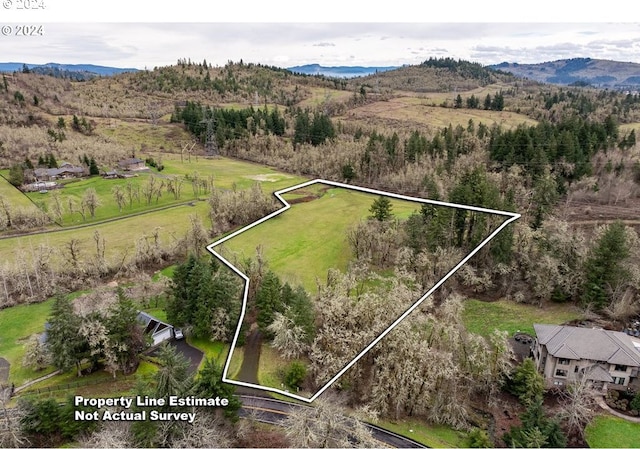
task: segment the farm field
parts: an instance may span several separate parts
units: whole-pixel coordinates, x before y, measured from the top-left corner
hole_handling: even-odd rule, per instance
[[[153,212],[138,216],[128,217],[115,221],[92,225],[78,229],[70,229],[53,232],[4,239],[0,239],[0,251],[8,260],[18,254],[24,254],[28,260],[36,249],[41,245],[54,249],[51,259],[51,265],[57,266],[68,262],[68,258],[64,255],[67,243],[73,239],[78,241],[80,259],[89,259],[95,252],[95,243],[94,238],[96,231],[105,242],[105,258],[108,262],[118,260],[128,261],[135,253],[136,241],[144,236],[149,237],[157,229],[161,245],[167,245],[175,242],[182,237],[190,226],[190,216],[199,217],[207,227],[208,205],[204,202],[196,202],[193,206],[185,205],[168,210]]]
[[[295,204],[287,211],[229,240],[219,247],[221,253],[232,261],[236,256],[241,260],[246,257],[254,257],[257,246],[262,246],[267,266],[285,281],[293,285],[301,285],[309,292],[317,292],[316,278],[322,282],[326,277],[327,270],[331,268],[345,269],[350,259],[350,250],[346,235],[349,228],[370,215],[369,209],[376,195],[340,188],[328,188],[322,197],[310,201]],[[393,212],[397,217],[406,218],[414,211],[419,209],[419,203],[392,199]],[[293,191],[293,198],[284,194],[285,199],[299,198],[300,194]]]
[[[100,218],[122,218],[111,222],[90,224],[85,227],[41,234],[9,238],[0,240],[0,253],[11,255],[17,252],[29,255],[41,244],[57,249],[52,256],[53,265],[66,262],[65,247],[72,238],[79,241],[80,254],[85,256],[95,253],[95,243],[94,238],[96,230],[104,238],[106,246],[105,256],[107,261],[118,260],[128,260],[135,252],[136,241],[144,236],[149,236],[157,229],[161,244],[166,245],[174,243],[185,234],[190,225],[190,216],[199,217],[208,228],[208,206],[206,201],[194,201],[184,205],[185,198],[193,193],[190,185],[185,185],[185,192],[181,200],[172,202],[176,207],[157,211],[151,210],[162,205],[149,206],[150,211],[144,214],[129,217],[119,213],[110,192],[113,180],[107,180],[100,178],[93,178],[88,180],[78,182],[78,189],[69,192],[79,194],[82,186],[88,186],[93,181],[106,201],[104,216],[100,214],[100,207],[96,213],[96,221]],[[223,158],[207,159],[199,158],[197,168],[202,176],[213,175],[216,188],[230,189],[236,180],[237,188],[247,188],[257,182],[261,183],[264,193],[270,193],[303,181],[303,178],[291,176],[260,165]],[[180,174],[190,173],[196,168],[195,163],[180,162],[179,155],[167,159],[165,172]],[[107,206],[110,197],[112,202],[111,206]],[[205,199],[206,195],[201,195],[201,200]],[[168,201],[164,206],[173,204]]]
[[[503,299],[492,302],[487,302],[468,298],[464,303],[463,319],[465,326],[469,332],[476,333],[487,337],[496,329],[508,332],[511,337],[517,332],[524,332],[534,336],[533,323],[561,324],[571,320],[578,319],[582,316],[578,308],[570,305],[548,303],[542,308],[532,305],[518,303]]]
[[[314,87],[310,87],[311,97],[304,100],[299,103],[299,107],[316,107],[327,101],[344,101],[353,95],[353,92],[348,90],[338,90]]]
[[[234,184],[241,189],[248,188],[257,182],[261,183],[265,192],[270,192],[300,182],[301,178],[288,175],[260,165],[218,157],[214,158],[192,157],[190,163],[185,154],[184,161],[180,161],[180,155],[164,153],[155,153],[152,157],[164,164],[165,168],[160,174],[154,169],[148,172],[141,172],[135,177],[124,179],[104,179],[100,177],[93,177],[66,183],[64,188],[58,190],[63,213],[62,226],[68,226],[96,222],[196,200],[208,197],[206,193],[194,190],[191,180],[196,172],[199,179],[207,182],[211,179],[215,188],[230,189]],[[93,218],[86,212],[84,221],[78,210],[84,194],[88,188],[93,188],[100,199]],[[33,192],[26,194],[43,210],[53,210],[54,200],[48,195]],[[166,191],[167,180],[176,175],[183,181],[179,198]],[[118,185],[124,193],[126,200],[121,212],[112,191]],[[145,198],[145,187],[148,191],[151,182],[157,187],[164,185],[160,196],[153,194]],[[126,192],[128,188],[139,193],[137,198],[130,198]],[[75,202],[74,212],[70,212],[69,201]]]

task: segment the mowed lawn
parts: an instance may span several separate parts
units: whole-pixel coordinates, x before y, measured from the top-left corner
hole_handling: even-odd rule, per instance
[[[30,336],[44,332],[44,325],[50,313],[53,300],[51,299],[41,303],[16,306],[0,310],[0,357],[4,357],[11,364],[10,368],[9,383],[14,383],[17,387],[29,380],[51,372],[53,368],[38,372],[22,366],[22,362],[25,352],[25,348]]]
[[[351,256],[347,235],[348,230],[360,221],[366,219],[370,214],[369,209],[377,196],[344,188],[329,188],[322,197],[306,202],[293,204],[289,210],[223,243],[221,252],[232,259],[235,254],[241,259],[248,257],[255,257],[257,247],[261,246],[269,268],[286,281],[294,285],[301,285],[310,292],[317,291],[316,278],[323,282],[326,278],[327,270],[331,268],[346,269]],[[398,217],[405,218],[420,207],[420,203],[392,199],[393,213]],[[296,197],[300,197],[295,192],[291,192]]]
[[[8,177],[8,170],[2,170],[0,173],[4,176],[0,176],[0,195],[12,209],[21,208],[21,209],[37,211],[37,206],[30,201],[23,193],[8,182],[5,178]]]
[[[206,180],[211,174],[216,188],[231,189],[234,185],[239,189],[249,188],[259,181],[264,192],[269,193],[306,181],[308,179],[284,173],[263,165],[221,157],[199,157],[191,156],[190,163],[186,153],[182,158],[179,154],[149,154],[156,159],[161,158],[165,168],[161,173],[165,175],[191,175],[196,171],[200,178]],[[185,183],[184,188],[185,193],[191,194],[192,189],[190,183]]]
[[[585,428],[585,438],[590,447],[605,448],[640,448],[640,423],[634,423],[614,416],[601,415],[594,418],[590,424]]]
[[[503,299],[492,302],[486,302],[473,299],[469,299],[464,302],[463,320],[468,331],[485,336],[490,335],[496,329],[508,332],[511,337],[518,331],[534,335],[533,323],[548,324],[560,324],[575,319],[581,318],[582,315],[578,308],[568,304],[559,304],[553,303],[545,304],[542,308],[532,305],[513,302]]]

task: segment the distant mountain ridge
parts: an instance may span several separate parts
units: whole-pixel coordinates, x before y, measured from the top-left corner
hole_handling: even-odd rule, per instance
[[[63,78],[69,78],[81,80],[88,79],[98,76],[111,76],[127,72],[134,72],[140,70],[135,68],[121,68],[88,64],[63,64],[57,63],[33,64],[18,62],[9,62],[5,63],[0,63],[0,72],[9,72],[22,71],[25,66],[32,72],[42,74]]]
[[[640,90],[640,64],[636,63],[586,58],[573,58],[533,64],[524,64],[504,62],[496,65],[487,66],[490,68],[512,73],[513,75],[541,82],[554,84],[567,85],[592,86],[602,88],[609,88],[623,90]]]
[[[345,78],[349,78],[372,75],[378,72],[382,72],[392,70],[399,68],[398,66],[375,66],[371,67],[355,66],[336,66],[328,67],[317,64],[307,64],[307,65],[288,67],[291,72],[308,75],[322,75],[330,77]]]

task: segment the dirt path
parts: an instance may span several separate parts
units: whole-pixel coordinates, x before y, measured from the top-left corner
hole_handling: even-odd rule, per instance
[[[262,337],[258,329],[256,327],[248,336],[244,346],[244,357],[238,375],[238,380],[247,383],[258,385],[258,370],[262,341]],[[242,394],[246,392],[250,394],[261,394],[256,390],[245,387],[237,387],[238,393]]]
[[[61,373],[60,369],[56,371],[36,379],[30,381],[20,386],[15,388],[14,392],[16,393],[34,384],[50,378],[55,376]]]

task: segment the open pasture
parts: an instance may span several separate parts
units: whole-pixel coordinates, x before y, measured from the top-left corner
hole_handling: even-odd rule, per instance
[[[359,192],[343,188],[328,188],[321,197],[309,201],[292,204],[291,209],[225,242],[221,251],[223,255],[237,258],[255,257],[257,246],[262,246],[264,257],[269,268],[285,280],[294,285],[301,285],[310,292],[317,291],[316,279],[323,283],[329,268],[346,269],[351,256],[347,235],[347,231],[353,226],[370,215],[369,209],[373,201],[378,197],[374,194]],[[419,203],[391,199],[393,207],[392,212],[397,218],[406,218],[414,211],[419,209]],[[286,199],[299,199],[300,195],[296,190],[282,196]]]

